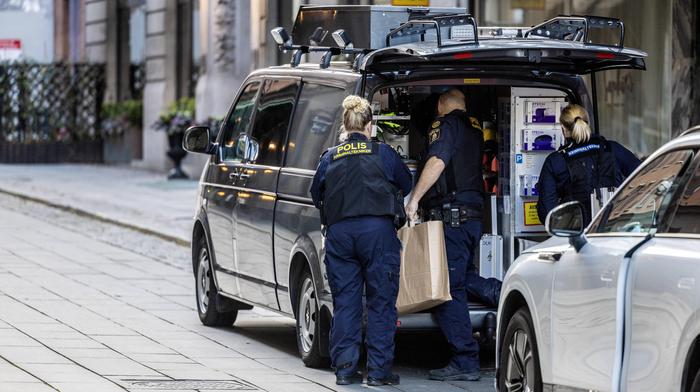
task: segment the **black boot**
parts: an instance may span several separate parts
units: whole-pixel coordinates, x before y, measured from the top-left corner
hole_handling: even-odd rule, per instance
[[[477,381],[481,378],[479,369],[475,369],[470,371],[460,369],[451,364],[443,368],[429,371],[429,379],[433,380],[444,381]]]
[[[355,383],[360,383],[360,385],[363,381],[363,377],[361,373],[360,372],[356,372],[346,375],[340,375],[336,374],[336,384],[339,385],[349,385]]]
[[[369,376],[368,377],[367,385],[370,386],[396,385],[400,385],[400,376],[395,374],[390,374],[382,378],[376,378]]]

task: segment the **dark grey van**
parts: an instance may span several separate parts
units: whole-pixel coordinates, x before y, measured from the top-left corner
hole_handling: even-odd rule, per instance
[[[644,52],[623,48],[624,27],[619,20],[589,17],[559,17],[529,29],[478,28],[475,20],[460,9],[420,9],[367,6],[335,6],[331,7],[301,7],[292,35],[277,30],[275,37],[281,47],[294,52],[292,64],[254,71],[244,82],[213,142],[208,129],[199,126],[189,129],[184,142],[186,150],[212,155],[201,176],[192,241],[192,256],[199,315],[204,325],[231,326],[240,310],[258,306],[296,318],[298,348],[306,366],[325,366],[328,362],[328,337],[332,315],[332,301],[322,261],[324,252],[319,214],[310,200],[309,190],[320,153],[338,143],[342,99],[351,93],[366,96],[375,107],[379,139],[393,145],[409,163],[416,161],[425,145],[424,131],[433,119],[435,97],[448,86],[459,86],[468,98],[468,109],[474,117],[490,120],[497,135],[497,188],[487,189],[484,231],[489,237],[481,246],[481,273],[501,278],[513,258],[531,243],[543,240],[547,235],[535,225],[519,229],[515,177],[515,120],[517,97],[551,97],[551,102],[577,102],[595,113],[595,102],[581,75],[617,68],[644,69]],[[470,313],[475,331],[493,337],[493,326],[482,322],[491,309],[474,301]],[[400,317],[400,328],[433,328],[435,324],[430,311]],[[591,35],[597,29],[622,31],[611,44],[592,44]],[[298,64],[301,57],[321,58]],[[394,132],[381,130],[389,122]]]

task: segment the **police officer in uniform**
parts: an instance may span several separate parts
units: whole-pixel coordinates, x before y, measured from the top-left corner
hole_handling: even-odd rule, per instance
[[[478,344],[473,337],[469,312],[468,293],[476,295],[491,305],[498,304],[501,282],[495,279],[484,279],[479,276],[473,263],[475,250],[481,237],[483,201],[483,170],[482,166],[483,136],[477,120],[466,115],[465,95],[459,89],[451,89],[440,96],[437,107],[439,118],[432,123],[428,136],[428,148],[419,179],[406,207],[407,218],[415,220],[420,205],[429,220],[443,220],[452,300],[436,307],[437,320],[454,354],[446,367],[430,371],[429,378],[437,380],[454,380],[475,381],[480,378]]]
[[[608,190],[619,186],[641,163],[635,155],[619,143],[607,140],[601,136],[592,134],[587,111],[581,105],[571,104],[562,110],[560,117],[560,124],[566,141],[565,145],[556,152],[548,155],[542,168],[537,186],[539,198],[537,205],[537,211],[541,222],[545,222],[547,214],[558,205],[570,201],[580,201],[584,210],[584,226],[590,224],[594,211],[592,205],[592,194],[599,208],[603,203]]]
[[[312,184],[311,193],[314,203],[320,210],[326,230],[326,254],[325,261],[328,279],[333,298],[334,313],[330,338],[332,364],[336,372],[336,383],[340,385],[362,382],[362,374],[357,371],[362,341],[363,291],[366,291],[367,313],[367,329],[366,333],[368,386],[399,385],[399,376],[391,373],[394,351],[394,340],[397,318],[396,303],[399,285],[400,257],[401,244],[395,231],[405,223],[403,196],[411,191],[412,179],[410,172],[397,153],[387,145],[370,141],[372,112],[368,101],[356,96],[349,96],[344,100],[343,126],[348,138],[343,143],[330,149],[322,156]]]

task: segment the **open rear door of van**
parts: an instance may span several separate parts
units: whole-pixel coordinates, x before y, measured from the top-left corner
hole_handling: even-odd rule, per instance
[[[425,17],[408,21],[386,35],[385,46],[366,55],[360,65],[360,71],[382,74],[395,72],[432,69],[461,71],[465,70],[484,71],[513,68],[530,70],[538,72],[556,72],[581,75],[604,70],[625,68],[645,69],[645,52],[624,47],[625,30],[623,22],[619,19],[593,16],[561,16],[553,18],[531,28],[517,27],[478,27],[475,19],[469,14]]]
[[[635,49],[557,40],[524,38],[520,39],[482,39],[477,43],[440,47],[430,42],[419,42],[388,47],[374,51],[365,56],[360,66],[360,70],[367,73],[382,74],[386,77],[397,74],[415,71],[467,71],[528,70],[535,72],[553,72],[582,75],[605,70],[626,68],[644,70],[646,53]]]

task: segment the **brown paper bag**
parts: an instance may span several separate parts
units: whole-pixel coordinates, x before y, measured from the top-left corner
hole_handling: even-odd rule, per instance
[[[403,246],[401,257],[400,286],[397,301],[397,309],[399,314],[408,314],[431,308],[447,301],[451,300],[449,285],[449,274],[445,247],[443,223],[439,221],[431,221],[413,226],[405,226],[397,232]]]

